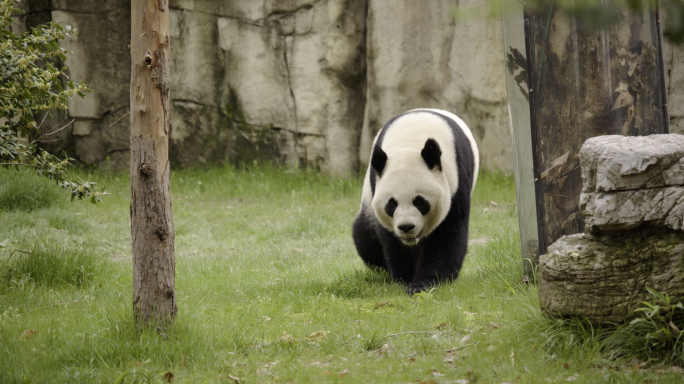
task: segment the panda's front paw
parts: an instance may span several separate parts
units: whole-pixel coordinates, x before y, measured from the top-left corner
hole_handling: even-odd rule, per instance
[[[431,287],[434,284],[432,284],[428,282],[412,282],[409,286],[407,290],[407,293],[411,295],[424,291]]]

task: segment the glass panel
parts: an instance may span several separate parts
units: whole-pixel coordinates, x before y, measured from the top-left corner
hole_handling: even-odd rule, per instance
[[[533,163],[532,139],[530,122],[529,87],[527,80],[527,69],[523,7],[519,2],[502,0],[504,10],[502,19],[504,52],[506,59],[506,79],[508,98],[509,121],[511,133],[514,166],[521,249],[524,270],[529,277],[532,270],[532,264],[528,261],[533,261],[536,265],[538,258],[538,235]]]
[[[609,134],[644,135],[666,132],[663,115],[663,97],[660,66],[660,52],[655,15],[650,12],[630,13],[624,8],[617,8],[617,21],[606,29],[597,30],[583,24],[583,20],[565,11],[558,4],[547,3],[537,8],[526,10],[526,20],[529,24],[529,46],[534,119],[532,127],[533,142],[536,140],[539,165],[538,176],[540,183],[541,235],[542,251],[561,236],[584,231],[584,218],[577,206],[582,186],[578,152],[583,142],[590,137]],[[603,1],[608,6],[612,1]]]

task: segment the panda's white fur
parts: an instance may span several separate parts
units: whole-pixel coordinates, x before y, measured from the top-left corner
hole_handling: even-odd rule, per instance
[[[414,109],[391,120],[374,139],[373,148],[379,148],[387,156],[382,169],[373,173],[373,163],[369,164],[363,186],[361,210],[354,226],[354,237],[359,253],[367,264],[393,269],[387,250],[395,245],[388,244],[382,233],[377,230],[378,225],[384,228],[405,246],[416,249],[414,253],[424,253],[417,245],[435,231],[451,212],[452,200],[459,189],[459,166],[456,152],[457,148],[468,148],[466,156],[471,156],[472,175],[467,176],[472,183],[467,194],[467,212],[469,212],[469,198],[475,186],[479,167],[479,154],[473,135],[462,120],[450,112],[434,109]],[[436,142],[441,153],[438,167],[429,168],[421,153],[430,139]],[[375,253],[380,243],[385,261],[370,260],[363,254],[370,252],[365,248],[372,248]],[[429,203],[429,211],[423,215],[416,206],[414,200],[418,195]],[[460,129],[459,137],[468,143],[457,143],[453,129]],[[456,275],[462,261],[463,255],[456,255]],[[392,209],[388,210],[388,202],[394,200]],[[465,231],[467,239],[467,217],[465,217]],[[465,245],[456,247],[465,250]]]
[[[411,222],[417,226],[408,236],[414,236],[419,233],[423,237],[429,235],[436,226],[443,221],[449,211],[451,198],[458,190],[458,172],[456,162],[448,161],[442,162],[442,171],[426,171],[424,161],[420,154],[427,139],[432,138],[440,145],[443,159],[456,159],[454,137],[451,129],[445,120],[432,113],[436,113],[455,121],[469,140],[473,152],[474,168],[474,176],[471,191],[475,188],[479,167],[479,153],[473,135],[462,119],[449,112],[436,109],[414,109],[394,121],[391,128],[385,135],[381,147],[392,161],[388,161],[387,169],[377,179],[374,197],[371,187],[370,174],[372,165],[369,164],[364,183],[362,197],[362,209],[366,215],[374,215],[381,225],[401,237],[402,235],[396,226],[401,223]],[[400,191],[404,198],[398,201],[403,212],[400,218],[389,217],[383,210],[389,191]],[[424,218],[407,199],[419,194],[428,197],[428,201],[437,205]],[[414,179],[408,184],[400,177],[395,177],[402,174],[411,174]],[[379,133],[372,142],[375,148]],[[416,125],[421,130],[415,130]]]

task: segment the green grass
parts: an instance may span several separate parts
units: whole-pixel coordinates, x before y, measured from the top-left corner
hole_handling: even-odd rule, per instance
[[[65,192],[56,187],[54,182],[43,178],[37,178],[33,172],[0,169],[3,174],[0,178],[0,212],[5,211],[15,211],[13,210],[26,211],[50,207],[54,204],[59,204],[64,202],[62,196]]]
[[[49,242],[43,239],[38,241],[33,249],[25,250],[16,250],[7,258],[0,260],[0,269],[3,273],[1,283],[5,285],[3,290],[8,290],[14,285],[29,283],[53,287],[67,286],[80,287],[90,282],[98,272],[102,259],[91,250],[72,244],[62,245],[54,242]]]
[[[268,382],[378,383],[421,382],[453,383],[459,380],[481,383],[522,382],[590,382],[680,382],[679,374],[658,372],[662,367],[636,369],[627,363],[629,356],[609,361],[599,333],[545,318],[540,312],[536,288],[522,282],[513,178],[499,174],[482,174],[474,195],[470,231],[472,243],[459,280],[412,297],[386,274],[369,271],[357,256],[351,238],[351,225],[360,204],[361,179],[333,179],[314,173],[263,168],[239,170],[228,168],[172,172],[173,217],[176,233],[176,289],[179,312],[175,324],[162,334],[152,330],[136,333],[132,313],[132,279],[128,177],[124,175],[81,175],[87,179],[105,183],[111,193],[101,205],[69,201],[66,193],[48,197],[45,204],[35,197],[21,209],[5,204],[0,211],[0,296],[0,382],[167,382],[171,371],[174,383],[234,382],[228,375],[247,383]],[[26,174],[0,171],[0,186],[34,182]],[[57,259],[56,266],[27,262],[33,255],[50,255]],[[35,187],[17,187],[9,196],[19,195]]]

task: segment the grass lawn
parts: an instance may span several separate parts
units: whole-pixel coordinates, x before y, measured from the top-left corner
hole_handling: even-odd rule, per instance
[[[176,234],[176,292],[179,311],[175,324],[165,332],[135,332],[132,311],[132,275],[128,175],[86,175],[89,179],[106,183],[111,193],[101,205],[68,201],[67,194],[27,172],[0,171],[0,382],[157,382],[192,383],[212,382],[434,383],[605,383],[680,383],[682,376],[656,365],[636,366],[623,360],[610,360],[593,332],[543,317],[539,309],[536,286],[522,282],[513,176],[481,173],[472,205],[469,253],[458,280],[417,296],[407,296],[405,287],[392,282],[388,275],[369,271],[355,253],[350,227],[360,204],[361,180],[330,179],[315,173],[262,168],[250,170],[227,168],[172,172],[173,216]]]

